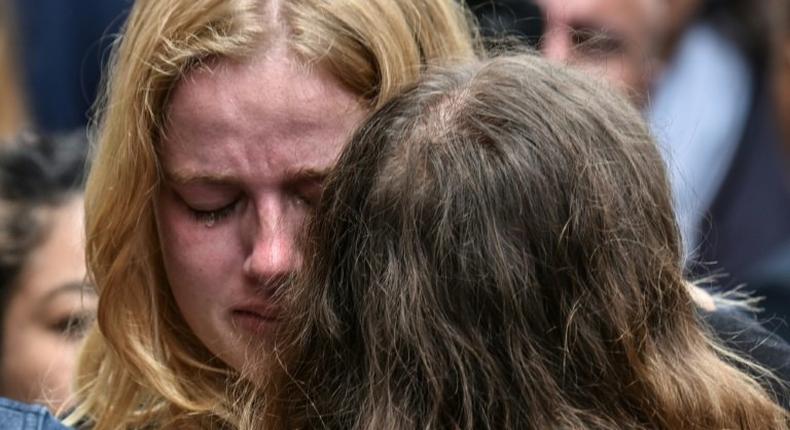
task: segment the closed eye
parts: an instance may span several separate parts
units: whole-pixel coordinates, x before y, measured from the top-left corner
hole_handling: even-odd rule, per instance
[[[196,221],[204,224],[209,223],[213,224],[222,221],[233,213],[238,206],[240,199],[236,198],[228,204],[219,208],[210,210],[200,210],[189,207],[190,212]]]
[[[54,323],[50,326],[50,330],[65,338],[77,340],[82,339],[95,318],[94,313],[83,312],[70,315]]]
[[[624,44],[621,38],[614,34],[606,31],[584,28],[574,29],[572,36],[574,47],[580,52],[590,56],[605,56],[617,54],[624,50]]]

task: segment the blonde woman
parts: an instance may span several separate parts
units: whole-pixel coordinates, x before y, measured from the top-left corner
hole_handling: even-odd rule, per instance
[[[86,186],[87,262],[99,295],[98,326],[89,335],[78,370],[79,405],[67,421],[87,423],[93,429],[176,428],[231,428],[261,425],[242,422],[236,403],[227,394],[256,357],[255,347],[265,343],[283,316],[270,299],[300,265],[301,258],[294,244],[303,219],[320,192],[323,179],[352,130],[371,110],[417,79],[426,64],[466,61],[476,56],[473,32],[464,9],[453,0],[137,0],[116,49],[98,127],[96,158]]]

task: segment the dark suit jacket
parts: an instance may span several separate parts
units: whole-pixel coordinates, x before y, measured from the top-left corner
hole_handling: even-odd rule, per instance
[[[44,132],[57,132],[68,131],[86,125],[88,118],[88,113],[95,99],[103,65],[109,54],[109,47],[124,21],[126,11],[131,5],[131,0],[13,0],[18,32],[18,53],[21,57],[22,73],[32,118],[38,130]]]
[[[726,286],[734,286],[747,281],[751,273],[769,256],[790,239],[790,182],[787,174],[790,169],[781,147],[781,141],[770,98],[765,91],[759,91],[754,98],[745,129],[731,167],[709,211],[709,215],[700,229],[702,236],[699,260],[705,265],[692,265],[692,273],[697,276],[713,273],[723,273],[729,275],[720,282]]]

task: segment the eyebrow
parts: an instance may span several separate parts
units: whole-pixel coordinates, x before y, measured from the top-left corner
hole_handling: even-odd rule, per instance
[[[41,302],[44,303],[48,303],[63,295],[68,295],[78,293],[83,297],[87,296],[96,297],[95,291],[83,282],[79,281],[65,283],[50,291],[44,296]]]
[[[596,37],[603,37],[611,39],[616,39],[618,40],[623,39],[621,32],[606,26],[599,25],[592,21],[585,21],[582,20],[571,22],[568,26],[573,32],[590,35]]]
[[[171,183],[182,185],[187,185],[199,183],[230,184],[237,183],[236,179],[230,175],[222,174],[197,174],[189,172],[179,171],[166,172],[164,174],[165,180]]]
[[[332,166],[327,168],[320,169],[312,168],[300,168],[286,171],[285,178],[293,178],[288,182],[296,183],[319,182],[324,181],[332,169]]]
[[[230,185],[238,183],[238,179],[230,175],[222,174],[195,174],[188,172],[178,171],[164,172],[165,179],[169,182],[178,185],[186,185],[204,183],[209,184]],[[324,181],[331,171],[332,167],[324,168],[310,168],[309,167],[286,170],[284,176],[289,184],[301,184]]]

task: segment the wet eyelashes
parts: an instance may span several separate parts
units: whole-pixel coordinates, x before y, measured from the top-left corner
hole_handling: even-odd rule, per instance
[[[215,210],[197,210],[190,207],[190,211],[196,221],[208,227],[212,227],[219,222],[231,215],[238,205],[239,201],[237,198],[227,205]]]
[[[235,199],[225,206],[216,209],[208,210],[196,209],[184,201],[185,205],[196,222],[210,228],[232,215],[238,208],[243,198],[240,197]],[[316,203],[317,197],[312,194],[308,195],[297,193],[293,193],[291,203],[304,208],[310,211]]]

